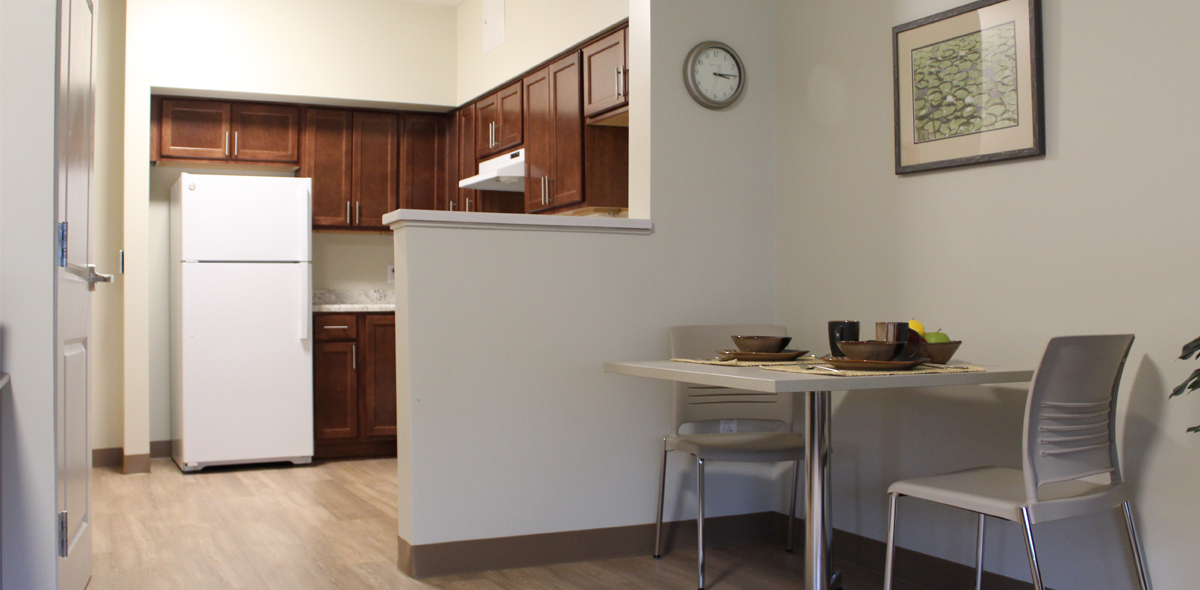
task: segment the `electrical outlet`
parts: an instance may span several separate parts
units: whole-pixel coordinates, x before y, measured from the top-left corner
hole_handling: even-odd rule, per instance
[[[737,419],[720,419],[720,424],[719,433],[737,433]]]
[[[387,265],[387,283],[391,284],[395,284],[395,269],[394,265]]]

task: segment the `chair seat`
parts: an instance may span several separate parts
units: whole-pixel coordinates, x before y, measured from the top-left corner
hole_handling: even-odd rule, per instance
[[[802,435],[792,432],[761,432],[757,433],[692,434],[668,436],[665,449],[690,453],[702,459],[720,461],[765,462],[800,461],[804,460],[804,440]]]
[[[1034,502],[1027,501],[1023,471],[1017,469],[997,467],[982,467],[942,475],[898,481],[889,486],[888,492],[922,499],[1016,522],[1022,521],[1021,508],[1029,506],[1031,523],[1046,522],[1113,508],[1127,499],[1126,488],[1120,484],[1099,484],[1076,480],[1044,485],[1039,491],[1039,499]]]

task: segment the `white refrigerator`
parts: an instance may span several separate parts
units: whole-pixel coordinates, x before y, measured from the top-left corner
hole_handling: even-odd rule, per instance
[[[310,463],[313,453],[313,410],[311,308],[311,179],[293,178],[182,174],[171,190],[171,347],[172,457],[184,472],[216,465],[289,461],[296,464]]]

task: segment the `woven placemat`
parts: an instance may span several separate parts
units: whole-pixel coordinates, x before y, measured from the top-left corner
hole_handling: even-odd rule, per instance
[[[895,371],[837,370],[837,372],[817,368],[813,366],[823,363],[811,363],[807,366],[779,366],[763,367],[768,370],[816,375],[849,377],[864,376],[899,375],[930,374],[943,374],[985,372],[985,368],[973,366],[950,366],[942,367],[922,366],[914,369]]]
[[[821,359],[815,357],[807,356],[792,361],[772,362],[731,360],[725,361],[714,359],[695,359],[673,358],[670,361],[723,366],[748,367],[796,367],[811,366],[823,363]]]

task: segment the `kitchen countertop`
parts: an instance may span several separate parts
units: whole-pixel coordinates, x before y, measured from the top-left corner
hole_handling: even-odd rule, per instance
[[[394,291],[390,290],[313,290],[312,305],[313,312],[395,312]]]

